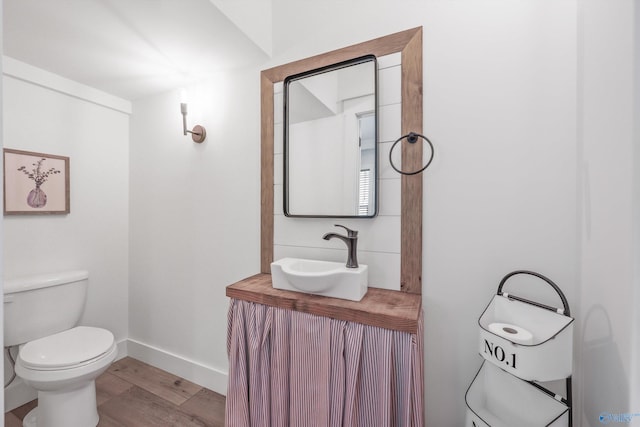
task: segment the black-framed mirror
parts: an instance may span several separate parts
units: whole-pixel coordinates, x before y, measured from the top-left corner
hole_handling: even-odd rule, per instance
[[[378,127],[377,62],[375,55],[369,55],[286,77],[284,83],[284,214],[290,217],[317,217],[370,218],[376,216],[378,201]]]

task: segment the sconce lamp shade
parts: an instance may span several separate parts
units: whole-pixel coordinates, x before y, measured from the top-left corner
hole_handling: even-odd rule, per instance
[[[206,138],[206,130],[203,126],[199,125],[195,125],[192,130],[188,130],[187,127],[186,118],[188,109],[186,103],[181,103],[181,112],[183,120],[183,134],[186,135],[191,132],[192,140],[197,143],[202,143]]]

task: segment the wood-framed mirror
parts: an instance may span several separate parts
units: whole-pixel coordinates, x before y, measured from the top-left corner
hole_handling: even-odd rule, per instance
[[[377,213],[378,175],[378,66],[375,55],[368,55],[290,76],[284,79],[283,114],[283,213],[288,217],[323,218],[374,218]]]
[[[422,98],[422,28],[418,27],[279,66],[261,71],[261,272],[270,274],[270,265],[273,260],[274,232],[274,84],[281,82],[288,76],[366,55],[382,56],[401,52],[401,95],[402,99],[401,114],[401,134],[406,135],[411,132],[422,134],[423,103]],[[401,256],[400,291],[419,294],[422,292],[422,174],[408,176],[404,174],[401,179]],[[422,144],[402,144],[402,167],[406,170],[418,170],[422,165]]]

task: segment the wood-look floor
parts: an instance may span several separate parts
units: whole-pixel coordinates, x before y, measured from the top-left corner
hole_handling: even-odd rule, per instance
[[[126,357],[116,362],[96,380],[96,394],[100,421],[97,427],[133,427],[170,426],[189,427],[193,426],[220,427],[224,426],[224,417],[225,397],[210,390],[132,358]],[[5,414],[5,427],[20,427],[24,417],[38,402],[32,401]]]

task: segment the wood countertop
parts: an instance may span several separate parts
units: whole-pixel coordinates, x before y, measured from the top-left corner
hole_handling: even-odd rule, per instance
[[[270,274],[259,273],[226,287],[226,295],[231,298],[257,303],[270,306],[342,320],[360,323],[366,325],[412,333],[417,333],[422,301],[422,295],[375,288],[369,288],[364,298],[358,302],[321,296],[283,290],[273,288]]]

